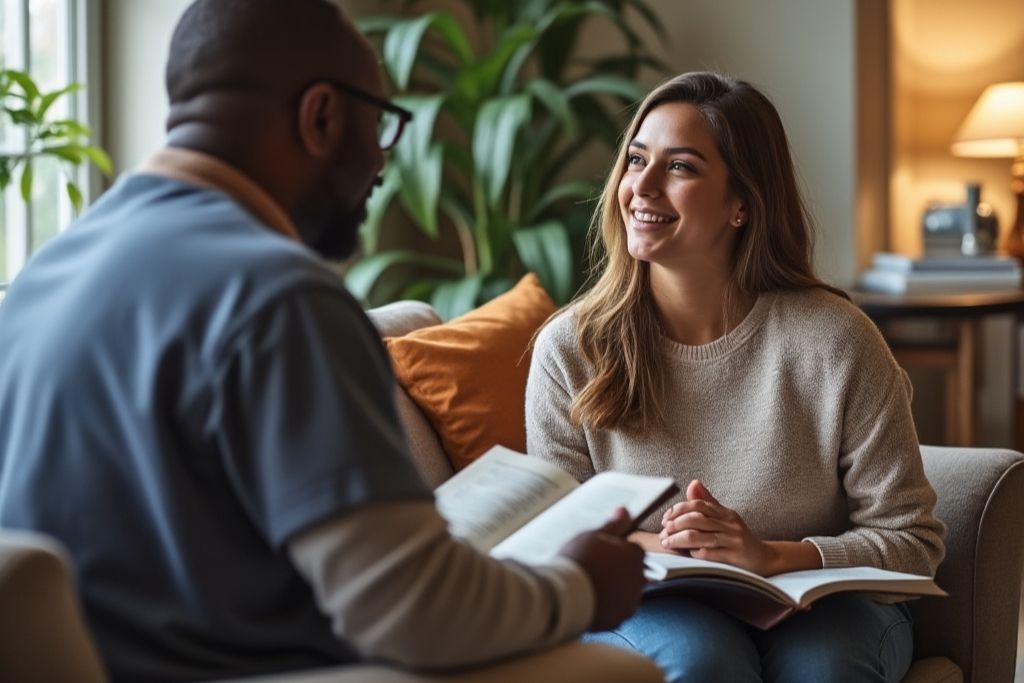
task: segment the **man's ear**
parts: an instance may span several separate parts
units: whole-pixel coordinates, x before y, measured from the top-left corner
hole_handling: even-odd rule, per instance
[[[308,88],[301,96],[298,111],[298,132],[301,143],[306,152],[315,157],[321,158],[331,155],[341,137],[347,121],[347,113],[343,100],[333,87],[325,83],[318,83]]]

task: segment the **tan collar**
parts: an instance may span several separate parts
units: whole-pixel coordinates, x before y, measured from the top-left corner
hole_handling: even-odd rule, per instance
[[[202,187],[221,191],[231,196],[244,206],[269,228],[295,240],[300,241],[298,232],[290,219],[278,203],[252,180],[237,169],[212,155],[179,147],[165,147],[155,153],[141,165],[138,172],[166,177]]]

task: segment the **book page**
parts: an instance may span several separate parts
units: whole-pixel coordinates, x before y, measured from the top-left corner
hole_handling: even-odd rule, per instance
[[[717,581],[726,581],[743,584],[757,591],[770,596],[778,602],[795,606],[799,600],[793,598],[783,589],[775,585],[773,581],[755,573],[729,564],[699,559],[673,553],[647,552],[645,556],[645,576],[652,581],[670,580],[684,577],[689,578],[713,579]]]
[[[779,602],[804,607],[821,597],[837,592],[856,590],[914,595],[946,595],[930,577],[896,572],[869,567],[852,567],[820,569],[783,573],[768,578],[728,564],[697,559],[671,553],[658,553],[650,552],[645,555],[646,576],[655,581],[679,579],[713,579],[717,581],[732,581],[772,596]]]
[[[482,552],[487,552],[503,539],[578,485],[573,477],[559,468],[537,458],[532,458],[500,446],[496,446],[434,490],[436,503],[441,515],[448,521],[450,534],[465,540]]]
[[[793,601],[805,607],[818,598],[837,592],[846,591],[860,591],[879,592],[912,595],[947,595],[944,591],[938,587],[930,577],[891,571],[870,567],[845,567],[791,572],[777,575],[768,579],[774,585],[791,597]]]
[[[614,472],[603,472],[591,478],[532,520],[493,549],[491,554],[496,557],[513,559],[528,563],[543,563],[554,557],[563,544],[579,533],[600,527],[610,519],[616,508],[625,507],[633,518],[646,512],[652,502],[656,501],[667,491],[675,487],[674,480],[666,477],[653,477]]]

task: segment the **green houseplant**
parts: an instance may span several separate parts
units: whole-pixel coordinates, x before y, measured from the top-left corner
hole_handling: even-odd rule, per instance
[[[416,11],[421,3],[410,0],[401,16],[369,17],[357,22],[361,30],[379,43],[385,70],[396,94],[394,101],[415,114],[384,172],[383,183],[372,196],[361,238],[362,256],[345,274],[348,287],[365,301],[375,305],[398,297],[430,300],[446,318],[457,315],[509,288],[523,271],[534,270],[558,303],[568,301],[581,279],[574,255],[582,244],[596,188],[594,178],[568,178],[566,169],[591,142],[613,148],[621,127],[621,115],[646,92],[634,79],[644,65],[664,72],[665,66],[652,55],[626,17],[635,16],[664,40],[663,30],[655,14],[643,0],[463,0],[459,15],[442,10]],[[386,211],[396,203],[421,231],[436,241],[446,230],[456,236],[458,256],[382,248]],[[597,21],[608,22],[622,47],[588,60],[576,56],[579,37]]]
[[[54,104],[62,97],[82,89],[81,84],[73,83],[51,92],[43,92],[27,73],[5,68],[0,70],[0,115],[25,130],[27,140],[23,148],[0,150],[0,192],[17,179],[20,185],[20,194],[25,202],[30,201],[33,182],[33,161],[48,156],[59,160],[65,177],[65,192],[77,212],[83,206],[83,195],[73,179],[72,168],[90,162],[108,176],[112,170],[111,160],[99,146],[89,144],[90,129],[74,119],[51,119],[50,113]]]

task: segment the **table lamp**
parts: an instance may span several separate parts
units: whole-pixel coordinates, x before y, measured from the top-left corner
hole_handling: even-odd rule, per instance
[[[1024,81],[994,84],[986,88],[965,119],[957,133],[951,150],[954,155],[966,157],[1012,158],[1011,173],[1011,189],[1016,199],[1016,217],[1008,233],[1005,245],[1008,252],[1024,261]]]

